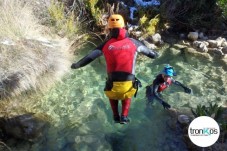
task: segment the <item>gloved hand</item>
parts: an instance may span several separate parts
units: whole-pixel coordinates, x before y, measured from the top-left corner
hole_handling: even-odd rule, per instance
[[[72,70],[73,69],[76,69],[80,67],[78,64],[74,63],[71,65]]]
[[[162,106],[163,104],[164,109],[168,109],[172,107],[167,103],[164,101],[162,101]]]
[[[185,93],[191,94],[192,93],[192,89],[185,87],[184,88]]]

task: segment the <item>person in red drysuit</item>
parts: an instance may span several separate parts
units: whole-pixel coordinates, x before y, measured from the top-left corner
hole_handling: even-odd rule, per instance
[[[130,121],[128,117],[129,110],[132,96],[136,94],[140,82],[136,79],[135,74],[135,68],[137,53],[140,53],[148,57],[153,59],[157,57],[158,53],[148,48],[138,40],[129,37],[126,28],[125,30],[125,25],[124,20],[122,16],[118,14],[114,14],[109,17],[108,22],[108,27],[110,30],[111,38],[96,48],[86,56],[77,62],[72,64],[70,68],[75,69],[85,66],[94,60],[102,55],[105,57],[107,74],[108,78],[107,77],[106,85],[104,90],[106,95],[109,99],[111,106],[113,114],[113,118],[116,123],[126,124]],[[122,104],[122,111],[120,116],[118,109],[118,101],[121,100]]]
[[[148,100],[147,104],[152,103],[153,103],[153,100],[156,99],[163,105],[164,109],[168,109],[172,107],[166,102],[162,99],[160,93],[170,86],[172,84],[174,84],[180,86],[184,89],[185,93],[189,93],[190,94],[192,93],[192,89],[189,88],[185,86],[178,81],[175,80],[171,77],[176,76],[176,72],[175,74],[173,67],[169,65],[166,65],[161,73],[157,75],[155,79],[154,79],[152,84],[146,87],[146,92],[147,102]]]

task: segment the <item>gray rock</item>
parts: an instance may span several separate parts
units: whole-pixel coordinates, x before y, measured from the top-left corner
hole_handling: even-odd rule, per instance
[[[208,44],[209,42],[209,47],[213,48],[217,48],[218,46],[218,42],[215,40],[207,40]]]
[[[152,41],[154,44],[161,43],[162,39],[161,41],[161,35],[158,33],[155,34],[151,36]]]
[[[181,44],[174,44],[173,47],[177,49],[182,49],[187,47],[187,45]]]
[[[220,45],[223,47],[227,47],[227,42],[225,41]]]
[[[220,50],[225,54],[227,54],[227,45],[226,47],[224,47]]]
[[[197,48],[197,51],[202,52],[208,52],[208,48],[207,47],[208,43],[200,41],[194,41],[193,43],[193,47]]]
[[[189,32],[188,37],[188,39],[193,41],[197,40],[199,36],[198,32]]]
[[[217,46],[220,47],[222,46],[222,43],[226,41],[225,38],[219,37],[215,40],[217,41]]]
[[[179,115],[178,118],[178,122],[182,124],[189,124],[190,122],[190,118],[186,115]]]
[[[208,53],[212,54],[213,55],[223,56],[224,54],[221,49],[222,48],[208,48]]]

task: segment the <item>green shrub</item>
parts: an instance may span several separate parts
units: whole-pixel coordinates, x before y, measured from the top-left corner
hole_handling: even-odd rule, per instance
[[[218,106],[215,102],[214,104],[210,103],[209,102],[209,106],[202,105],[198,105],[195,110],[191,109],[192,112],[195,117],[204,116],[209,116],[215,119],[219,119],[218,118],[221,114],[223,112],[223,108],[220,106]]]
[[[140,18],[139,23],[141,26],[144,26],[145,22],[146,23],[148,18],[147,18],[145,14],[144,14],[142,18]]]
[[[96,25],[98,26],[101,25],[101,17],[104,12],[104,9],[100,9],[97,5],[99,2],[99,0],[88,0],[86,4],[87,6],[87,8],[90,12],[94,20]]]
[[[152,35],[156,33],[158,26],[160,20],[159,15],[157,15],[153,18],[149,20],[148,21],[148,17],[145,15],[144,14],[142,18],[140,18],[139,23],[142,29],[143,28],[145,30],[146,34],[146,36],[148,35]]]
[[[147,31],[149,35],[151,35],[155,34],[158,24],[160,19],[159,20],[159,15],[156,15],[155,17],[151,19],[148,23]]]
[[[65,11],[65,6],[63,2],[58,2],[53,0],[51,3],[50,7],[48,9],[51,19],[52,26],[54,27],[56,32],[60,35],[64,37],[65,36],[71,38],[77,34],[81,26],[81,25],[78,20],[77,22],[75,19],[74,11],[68,12],[67,11],[67,15]]]
[[[227,0],[217,0],[217,2],[218,6],[222,9],[222,13],[226,20],[227,18]]]

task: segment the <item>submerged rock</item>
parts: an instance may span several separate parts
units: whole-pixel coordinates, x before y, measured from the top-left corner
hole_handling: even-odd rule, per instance
[[[190,122],[190,118],[186,115],[182,115],[184,114],[178,116],[178,122],[181,124],[189,124]]]
[[[46,122],[43,121],[33,116],[33,114],[29,114],[31,113],[27,114],[20,115],[10,118],[1,117],[0,120],[0,128],[2,131],[4,136],[7,137],[12,137],[17,139],[21,139],[29,141],[33,141],[36,140],[42,136],[46,125]]]

